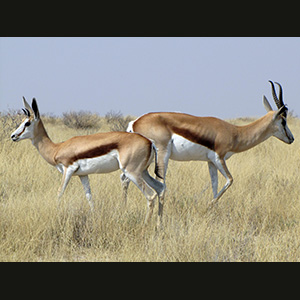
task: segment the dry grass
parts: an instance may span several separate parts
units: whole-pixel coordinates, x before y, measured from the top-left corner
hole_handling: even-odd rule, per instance
[[[203,162],[189,162],[183,163],[170,161],[167,179],[167,191],[164,215],[164,228],[161,232],[155,229],[157,206],[151,223],[144,229],[143,222],[146,210],[146,200],[135,186],[130,185],[127,209],[123,208],[119,172],[103,175],[90,175],[95,204],[95,213],[91,214],[78,178],[72,179],[64,195],[62,208],[57,209],[57,190],[60,184],[61,174],[43,160],[28,140],[17,143],[10,142],[9,136],[1,135],[0,162],[0,261],[300,261],[300,187],[298,173],[300,162],[299,148],[300,119],[289,119],[289,125],[296,139],[293,145],[287,145],[273,138],[247,152],[235,155],[228,162],[228,166],[234,178],[234,183],[221,199],[218,205],[206,213],[207,204],[212,197],[207,164]],[[62,122],[50,121],[45,124],[51,138],[57,142],[86,132],[66,127]],[[8,131],[13,131],[14,127],[6,121],[5,126],[11,126]],[[225,181],[220,178],[220,187]],[[107,130],[102,125],[101,130]]]

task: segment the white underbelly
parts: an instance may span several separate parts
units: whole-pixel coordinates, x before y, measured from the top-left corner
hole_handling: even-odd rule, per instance
[[[174,134],[172,137],[171,150],[170,157],[172,160],[185,161],[193,160],[208,161],[208,159],[209,161],[208,154],[213,151],[206,147],[196,143],[194,143],[186,139],[179,135]]]
[[[190,141],[179,135],[174,134],[172,137],[172,140],[170,144],[170,159],[180,161],[191,161],[195,160],[204,161],[213,161],[212,157],[215,157],[215,155],[219,155],[216,152],[206,147],[196,143],[194,143]],[[234,153],[235,152],[229,152],[225,155],[224,159],[226,160],[230,158]]]
[[[77,161],[78,165],[78,168],[74,175],[81,175],[79,176],[86,175],[96,173],[107,173],[115,171],[119,169],[119,165],[118,154],[116,150],[114,150],[103,156],[93,158],[81,159]]]

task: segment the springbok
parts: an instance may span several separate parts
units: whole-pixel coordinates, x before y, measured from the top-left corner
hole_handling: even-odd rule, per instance
[[[132,132],[139,133],[153,141],[157,149],[157,162],[156,171],[164,183],[169,159],[180,161],[207,161],[208,164],[214,198],[211,203],[216,203],[233,182],[233,178],[228,169],[225,161],[234,154],[250,149],[272,136],[276,137],[283,142],[290,144],[295,140],[287,124],[287,108],[283,101],[283,94],[281,85],[276,83],[279,87],[279,100],[276,94],[273,82],[269,81],[271,84],[273,97],[278,110],[273,111],[269,102],[265,96],[263,98],[263,104],[268,113],[259,119],[245,126],[236,126],[214,117],[198,117],[184,113],[166,112],[148,113],[131,122],[128,127],[127,131]],[[226,182],[222,189],[218,193],[218,169],[225,178]],[[159,216],[162,218],[164,194],[159,200]],[[129,182],[123,175],[123,185],[125,192],[128,187]]]
[[[96,173],[106,173],[115,171],[121,169],[124,175],[136,184],[146,197],[148,206],[145,222],[146,224],[152,213],[151,205],[157,194],[159,198],[163,193],[165,188],[164,184],[150,176],[147,169],[156,154],[156,149],[151,141],[139,134],[124,132],[115,132],[99,133],[90,135],[73,137],[64,142],[58,143],[53,143],[47,133],[42,122],[36,100],[32,99],[32,108],[27,102],[23,96],[24,110],[25,118],[17,129],[11,134],[11,139],[15,142],[25,139],[30,139],[41,155],[48,163],[55,167],[63,174],[61,186],[58,193],[59,202],[72,176],[78,175],[85,190],[85,194],[92,211],[95,206],[91,198],[91,192],[88,175]]]

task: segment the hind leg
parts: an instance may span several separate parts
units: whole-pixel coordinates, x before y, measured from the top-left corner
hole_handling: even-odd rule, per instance
[[[151,219],[153,214],[153,210],[154,208],[156,195],[152,196],[154,197],[146,197],[147,199],[147,210],[144,222],[145,225],[148,224]]]
[[[145,180],[144,180],[142,175],[141,172],[135,172],[131,173],[125,172],[126,177],[134,183],[142,192],[146,198],[147,200],[147,211],[144,223],[147,224],[151,218],[152,214],[153,214],[154,202],[156,195],[157,195],[155,190],[149,186]]]
[[[159,203],[158,221],[158,226],[161,226],[162,222],[163,202],[163,198],[165,194],[165,186],[164,182],[161,182],[151,177],[147,170],[144,170],[142,174],[143,178],[150,187],[155,190],[157,195],[158,195]],[[151,211],[151,215],[152,215],[154,204],[155,196],[152,201],[153,202],[153,206]]]
[[[166,147],[156,147],[158,148],[157,155],[157,168],[158,172],[157,173],[156,180],[158,181],[165,186],[165,178],[167,170],[169,158],[170,158],[171,150],[171,144],[170,144]],[[158,217],[158,226],[161,226],[162,222],[163,210],[166,188],[165,190],[165,187],[161,194],[159,194],[159,198]]]
[[[122,188],[123,200],[124,205],[126,206],[127,202],[127,197],[128,191],[130,180],[125,174],[126,173],[122,173],[120,176],[121,184]]]
[[[144,222],[144,224],[148,224],[152,216],[155,203],[155,200],[157,195],[155,191],[147,184],[145,180],[141,180],[137,185],[143,193],[147,200],[147,210]]]
[[[165,193],[166,189],[164,189],[161,194],[159,194],[158,201],[159,205],[158,208],[158,220],[157,222],[158,226],[161,226],[162,222],[163,212],[164,201],[165,197]],[[165,186],[165,179],[163,179],[156,177],[157,181]]]

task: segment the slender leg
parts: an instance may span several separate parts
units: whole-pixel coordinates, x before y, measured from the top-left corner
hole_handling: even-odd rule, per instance
[[[62,183],[58,192],[58,206],[60,205],[60,201],[63,194],[73,174],[77,169],[75,166],[75,168],[71,166],[69,167],[64,167],[63,172]]]
[[[143,180],[137,180],[137,184],[136,185],[138,186],[145,196],[147,200],[147,212],[145,218],[144,224],[147,224],[151,218],[153,213],[154,203],[155,205],[156,192],[147,184],[145,180],[141,179]]]
[[[164,204],[165,193],[166,189],[164,187],[164,191],[163,189],[162,193],[158,194],[158,201],[159,205],[158,210],[158,216],[157,225],[158,227],[162,227],[163,208]],[[156,178],[159,182],[165,186],[165,179]]]
[[[163,179],[157,177],[155,178],[165,186],[165,178],[167,170],[169,158],[171,153],[171,145],[170,143],[165,151],[160,151],[158,147],[157,158],[157,163],[159,167],[160,170],[163,170]],[[165,193],[166,189],[164,189],[162,193],[160,195],[159,193],[158,201],[159,199],[158,216],[158,226],[160,227],[162,226],[162,222],[163,210]]]
[[[155,196],[156,198],[155,194],[153,198],[146,197],[147,199],[147,211],[144,222],[145,225],[148,224],[148,223],[151,218],[153,213],[153,209],[155,204]]]
[[[122,188],[123,194],[123,202],[126,207],[127,201],[128,188],[129,186],[130,180],[123,172],[120,177],[121,181]]]
[[[138,170],[134,171],[136,172],[126,172],[126,177],[134,183],[142,192],[146,198],[147,200],[147,211],[144,223],[147,224],[151,217],[153,212],[154,202],[154,200],[157,194],[156,194],[155,190],[151,188],[143,178],[142,174],[143,173]]]
[[[150,176],[150,175],[147,170],[144,170],[142,174],[143,178],[150,187],[155,190],[158,196],[160,205],[163,204],[163,199],[160,199],[164,196],[165,192],[165,184]],[[150,219],[152,215],[155,201],[156,195],[155,195],[149,199],[147,198],[148,204],[148,208],[147,217],[146,215],[145,223],[147,223],[148,219]],[[161,208],[161,212],[159,215],[158,224],[160,227],[161,223],[162,211],[162,206]]]
[[[154,190],[148,186],[148,185],[143,179],[142,181],[138,181],[138,183],[137,185],[141,190],[145,196],[147,200],[147,212],[145,217],[144,224],[147,224],[151,218],[153,213],[153,210],[155,202],[156,194]]]
[[[91,211],[95,210],[94,209],[94,203],[92,199],[91,191],[89,181],[89,179],[87,175],[85,176],[79,176],[79,177],[84,188],[85,194],[89,204]]]
[[[224,193],[231,185],[233,183],[233,179],[226,165],[225,160],[220,158],[217,156],[215,161],[214,162],[215,165],[222,175],[226,178],[227,182],[226,183],[219,193],[214,197],[213,202],[216,203]]]
[[[209,172],[210,174],[212,187],[213,193],[214,198],[216,198],[218,193],[218,175],[216,166],[211,162],[208,162]]]

